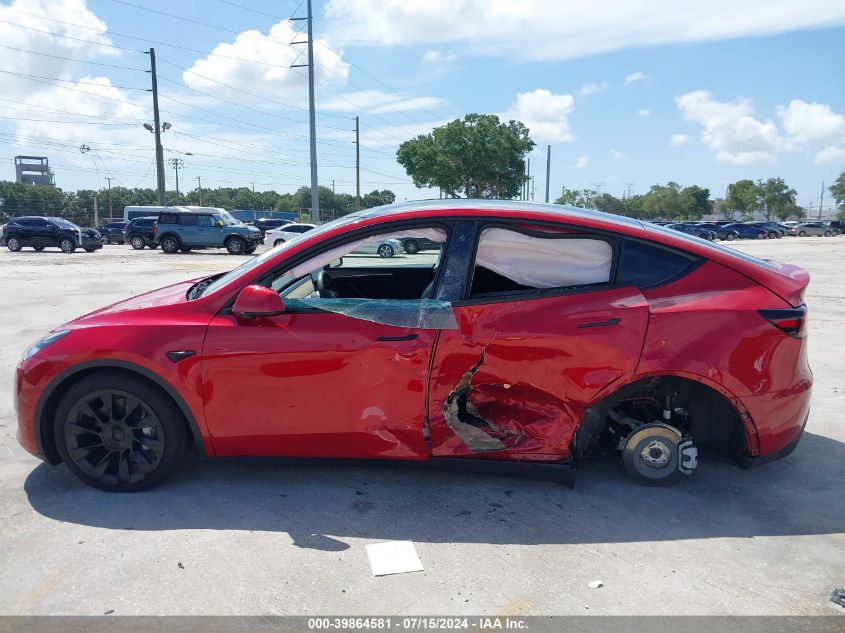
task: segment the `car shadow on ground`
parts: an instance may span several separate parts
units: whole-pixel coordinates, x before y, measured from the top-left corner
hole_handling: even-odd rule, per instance
[[[75,479],[63,466],[38,465],[25,480],[25,491],[34,510],[46,517],[65,522],[118,530],[237,530],[286,532],[299,547],[323,550],[346,550],[346,538],[447,542],[527,544],[568,544],[821,534],[845,532],[845,506],[842,495],[845,443],[807,432],[797,450],[787,458],[744,472],[727,463],[704,459],[694,475],[669,488],[648,488],[628,480],[617,457],[594,458],[581,465],[575,490],[556,483],[519,477],[457,472],[404,463],[353,465],[341,463],[262,459],[191,460],[165,484],[153,490],[134,494],[111,494],[91,489]]]

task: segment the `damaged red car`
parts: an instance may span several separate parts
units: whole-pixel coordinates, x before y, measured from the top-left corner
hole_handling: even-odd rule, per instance
[[[721,456],[745,467],[789,454],[799,442],[809,411],[812,377],[806,357],[806,310],[803,297],[810,276],[798,267],[753,258],[738,251],[637,220],[567,207],[502,201],[436,200],[362,211],[321,226],[249,260],[231,272],[170,286],[103,308],[57,328],[28,350],[16,373],[16,401],[20,442],[27,450],[53,464],[63,463],[87,484],[110,491],[144,490],[167,478],[190,447],[206,456],[275,456],[515,463],[522,467],[572,473],[591,450],[618,451],[629,474],[642,483],[664,485],[694,471],[701,453]],[[387,258],[373,254],[386,243],[427,245]]]

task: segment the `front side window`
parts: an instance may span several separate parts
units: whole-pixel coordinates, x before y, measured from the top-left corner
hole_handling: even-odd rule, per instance
[[[608,283],[611,278],[613,259],[613,248],[610,242],[597,237],[575,234],[545,233],[525,233],[503,228],[488,228],[483,230],[479,239],[470,295],[475,298],[525,291],[534,291],[544,289],[565,288]]]
[[[213,227],[215,223],[214,218],[210,215],[198,215],[197,218],[197,226],[204,227]]]

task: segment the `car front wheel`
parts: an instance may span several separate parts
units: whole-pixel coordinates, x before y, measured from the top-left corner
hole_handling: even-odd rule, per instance
[[[734,234],[730,233],[726,235],[726,240],[729,241],[733,241],[736,237]]]
[[[56,445],[65,464],[82,481],[96,488],[114,492],[130,492],[148,489],[160,483],[173,472],[185,450],[186,434],[183,419],[177,407],[152,385],[127,375],[96,373],[82,379],[71,387],[60,401],[56,412],[54,434]]]
[[[388,244],[381,244],[378,249],[378,255],[382,258],[389,258],[394,256],[394,251],[393,247]]]
[[[141,250],[144,248],[145,244],[143,237],[135,235],[130,238],[130,244],[134,250]]]
[[[757,239],[766,239],[767,237],[766,233],[762,232],[761,232],[757,234]]]
[[[61,239],[59,243],[59,247],[63,253],[72,253],[76,250],[76,245],[74,241],[70,238],[66,237]]]
[[[237,255],[243,254],[245,250],[246,246],[245,241],[239,237],[233,236],[228,239],[225,244],[226,249],[230,254]]]
[[[831,232],[829,231],[825,231],[824,234],[825,237],[829,237],[831,236]]]
[[[22,244],[20,240],[16,237],[11,237],[7,239],[7,248],[12,252],[19,252],[22,248]]]
[[[808,234],[804,231],[801,231],[797,234],[802,237],[806,237],[807,235]]]
[[[278,239],[274,241],[274,246],[278,246],[283,243],[284,243],[284,240],[282,239]]]
[[[110,236],[107,235],[102,237],[102,240],[104,244],[111,244],[111,240]]]
[[[420,246],[417,240],[407,240],[403,246],[405,251],[410,254],[414,254],[420,251]]]
[[[180,247],[179,242],[176,237],[170,236],[166,236],[161,242],[161,247],[163,252],[169,254],[174,254],[178,252]]]

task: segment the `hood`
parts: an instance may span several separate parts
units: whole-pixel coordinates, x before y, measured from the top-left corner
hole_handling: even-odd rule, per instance
[[[69,322],[69,325],[81,324],[95,317],[119,314],[124,312],[156,308],[187,302],[186,294],[189,288],[202,278],[198,278],[168,286],[142,294],[127,299],[107,306],[81,316]]]

